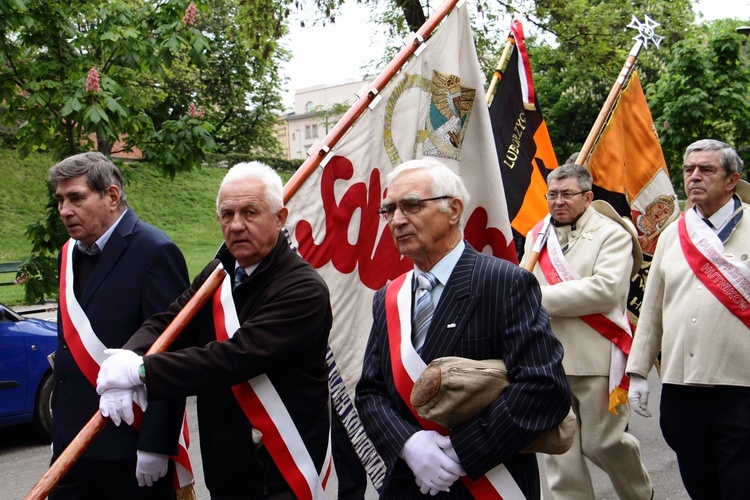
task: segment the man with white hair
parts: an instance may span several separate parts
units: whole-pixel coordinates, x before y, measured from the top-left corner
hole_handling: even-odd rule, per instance
[[[436,160],[420,159],[401,164],[388,176],[388,190],[379,212],[387,223],[399,253],[413,261],[415,268],[378,291],[373,300],[373,322],[355,399],[365,430],[388,467],[381,498],[422,498],[426,494],[458,499],[500,497],[540,499],[540,482],[536,456],[519,452],[544,431],[557,425],[567,415],[571,395],[562,367],[562,347],[550,330],[549,317],[542,307],[539,285],[530,273],[506,261],[476,251],[463,239],[462,218],[469,196],[460,177]],[[409,403],[410,388],[429,362],[448,355],[477,360],[504,359],[510,383],[505,392],[473,418],[450,429],[434,427],[434,423],[418,418]]]
[[[145,322],[123,349],[112,352],[100,371],[97,389],[102,396],[100,406],[104,415],[116,412],[126,419],[128,406],[118,404],[145,383],[149,401],[196,394],[205,481],[213,499],[320,497],[329,440],[329,420],[326,351],[332,316],[327,286],[317,272],[291,249],[282,229],[289,211],[283,206],[282,183],[277,173],[263,163],[236,164],[222,180],[217,199],[217,214],[225,241],[217,256],[164,314],[155,315]],[[219,291],[188,325],[172,347],[173,352],[141,356],[182,309],[218,265],[229,271]]]

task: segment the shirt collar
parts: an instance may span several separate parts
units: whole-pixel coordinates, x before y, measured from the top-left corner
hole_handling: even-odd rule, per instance
[[[711,223],[713,230],[718,233],[729,220],[731,217],[735,209],[735,201],[733,196],[718,210],[714,214],[707,218]],[[697,206],[692,208],[697,212],[700,217],[701,213],[697,211]]]
[[[251,265],[243,268],[245,271],[247,276],[250,276],[255,269],[259,266],[260,262]],[[238,263],[235,262],[235,270],[240,267]]]
[[[439,261],[433,267],[430,271],[438,280],[439,284],[446,285],[453,270],[460,258],[465,248],[465,242],[461,239],[458,244],[447,254]],[[421,274],[424,272],[416,266],[414,267],[415,275]]]

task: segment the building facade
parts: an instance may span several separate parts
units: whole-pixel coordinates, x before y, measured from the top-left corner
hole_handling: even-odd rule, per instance
[[[351,81],[339,84],[326,84],[309,87],[296,90],[295,95],[294,111],[280,118],[286,125],[286,130],[277,130],[278,137],[287,152],[287,159],[305,159],[309,150],[316,142],[321,141],[333,127],[346,110],[357,101],[359,92],[366,89],[366,84],[374,82],[374,77],[369,77],[363,80]]]

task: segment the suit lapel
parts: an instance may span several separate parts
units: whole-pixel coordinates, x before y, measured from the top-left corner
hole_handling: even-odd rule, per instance
[[[469,319],[478,299],[478,295],[471,290],[471,277],[473,273],[476,261],[476,251],[467,244],[466,248],[457,263],[441,296],[433,317],[422,354],[423,359],[428,363],[436,358],[449,355],[454,352],[457,343],[463,334]]]
[[[132,210],[128,210],[119,223],[108,240],[96,266],[87,284],[82,297],[80,301],[81,307],[85,308],[94,296],[96,292],[117,262],[127,247],[126,237],[131,234],[138,219]]]

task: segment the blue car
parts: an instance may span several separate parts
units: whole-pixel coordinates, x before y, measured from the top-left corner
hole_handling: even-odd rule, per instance
[[[37,437],[47,441],[51,440],[52,415],[51,410],[51,397],[54,385],[51,367],[47,357],[57,349],[57,327],[54,322],[24,317],[0,303],[0,427],[30,423],[32,430]]]

